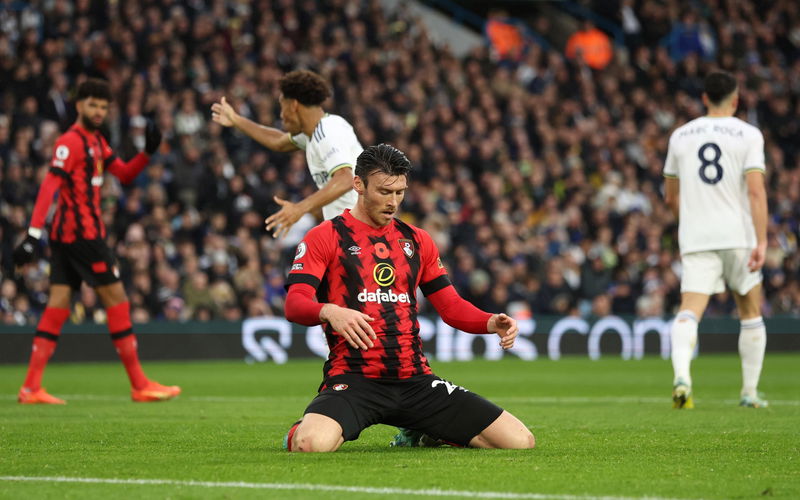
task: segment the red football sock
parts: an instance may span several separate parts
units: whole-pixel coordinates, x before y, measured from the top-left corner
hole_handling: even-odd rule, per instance
[[[108,321],[108,327],[116,350],[126,370],[131,384],[134,389],[141,389],[147,385],[148,380],[143,371],[138,358],[137,345],[136,337],[133,333],[130,317],[130,305],[128,300],[107,309]]]
[[[34,338],[32,351],[30,359],[28,371],[23,386],[32,391],[36,391],[40,389],[42,376],[45,368],[56,347],[57,343],[63,324],[69,316],[69,309],[63,309],[46,307],[41,318]]]

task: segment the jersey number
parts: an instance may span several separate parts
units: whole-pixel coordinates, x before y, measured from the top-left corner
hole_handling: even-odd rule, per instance
[[[698,150],[698,156],[701,162],[701,165],[699,169],[699,174],[702,181],[708,184],[716,184],[723,178],[723,169],[719,162],[722,154],[720,147],[715,143],[706,143]],[[708,160],[706,151],[710,149],[712,152],[713,158],[709,159]],[[708,173],[714,174],[709,177]]]

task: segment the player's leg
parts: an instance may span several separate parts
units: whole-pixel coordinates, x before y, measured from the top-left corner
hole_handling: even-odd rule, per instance
[[[515,416],[504,410],[502,414],[491,424],[479,434],[470,441],[469,446],[476,448],[509,449],[530,449],[535,447],[535,438],[528,428],[518,419]]]
[[[45,368],[55,349],[61,333],[61,328],[69,316],[71,297],[71,289],[69,285],[63,284],[54,284],[50,286],[48,303],[38,324],[34,339],[27,375],[18,395],[18,402],[25,404],[65,404],[64,400],[51,396],[41,386],[41,382]]]
[[[369,426],[380,422],[385,408],[395,402],[390,393],[392,388],[387,388],[379,383],[356,375],[337,375],[326,380],[319,393],[305,409],[303,418],[291,427],[284,440],[284,448],[290,451],[309,452],[326,452],[335,451],[346,441],[356,440],[362,430]]]
[[[490,401],[462,387],[433,375],[427,375],[403,383],[406,387],[402,389],[399,408],[390,414],[381,422],[413,430],[425,434],[431,439],[440,440],[447,444],[464,447],[515,449],[527,449],[535,447],[535,440],[531,432],[515,417]]]
[[[151,381],[145,376],[138,357],[138,347],[136,337],[133,332],[130,314],[130,304],[121,282],[117,280],[113,283],[96,287],[97,294],[107,311],[108,327],[115,348],[126,370],[132,389],[132,400],[139,402],[148,402],[168,400],[173,398],[180,394],[180,386],[164,386],[154,381]]]
[[[741,361],[743,385],[742,387],[740,405],[750,407],[759,408],[768,406],[767,401],[759,397],[757,390],[764,359],[767,335],[763,319],[760,312],[761,298],[761,284],[758,284],[744,295],[734,294],[740,317],[740,330],[738,345]]]
[[[305,452],[330,452],[338,450],[344,442],[342,426],[334,419],[325,415],[314,413],[306,413],[302,420],[293,426],[288,433],[287,446],[288,451]]]
[[[691,360],[696,346],[698,330],[698,323],[704,312],[709,300],[710,295],[694,292],[684,292],[682,296],[679,311],[671,326],[671,350],[674,375],[674,383],[681,381],[691,386],[692,381],[690,371]]]
[[[707,306],[710,295],[724,290],[724,283],[722,279],[722,262],[715,252],[699,252],[682,256],[683,273],[681,284],[681,303],[679,311],[671,326],[671,359],[674,373],[672,398],[674,408],[693,408],[691,364],[697,341],[698,324]]]

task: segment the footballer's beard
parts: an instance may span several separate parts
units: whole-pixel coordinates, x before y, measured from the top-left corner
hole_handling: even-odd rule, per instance
[[[96,124],[88,117],[84,115],[81,115],[80,120],[82,127],[86,129],[87,131],[92,132],[99,130],[102,125],[102,121],[100,124]]]

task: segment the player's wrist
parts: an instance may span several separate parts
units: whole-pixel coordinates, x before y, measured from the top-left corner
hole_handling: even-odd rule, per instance
[[[320,321],[325,322],[329,322],[329,314],[332,307],[338,307],[334,304],[330,303],[326,303],[321,306],[319,313],[319,317]]]

